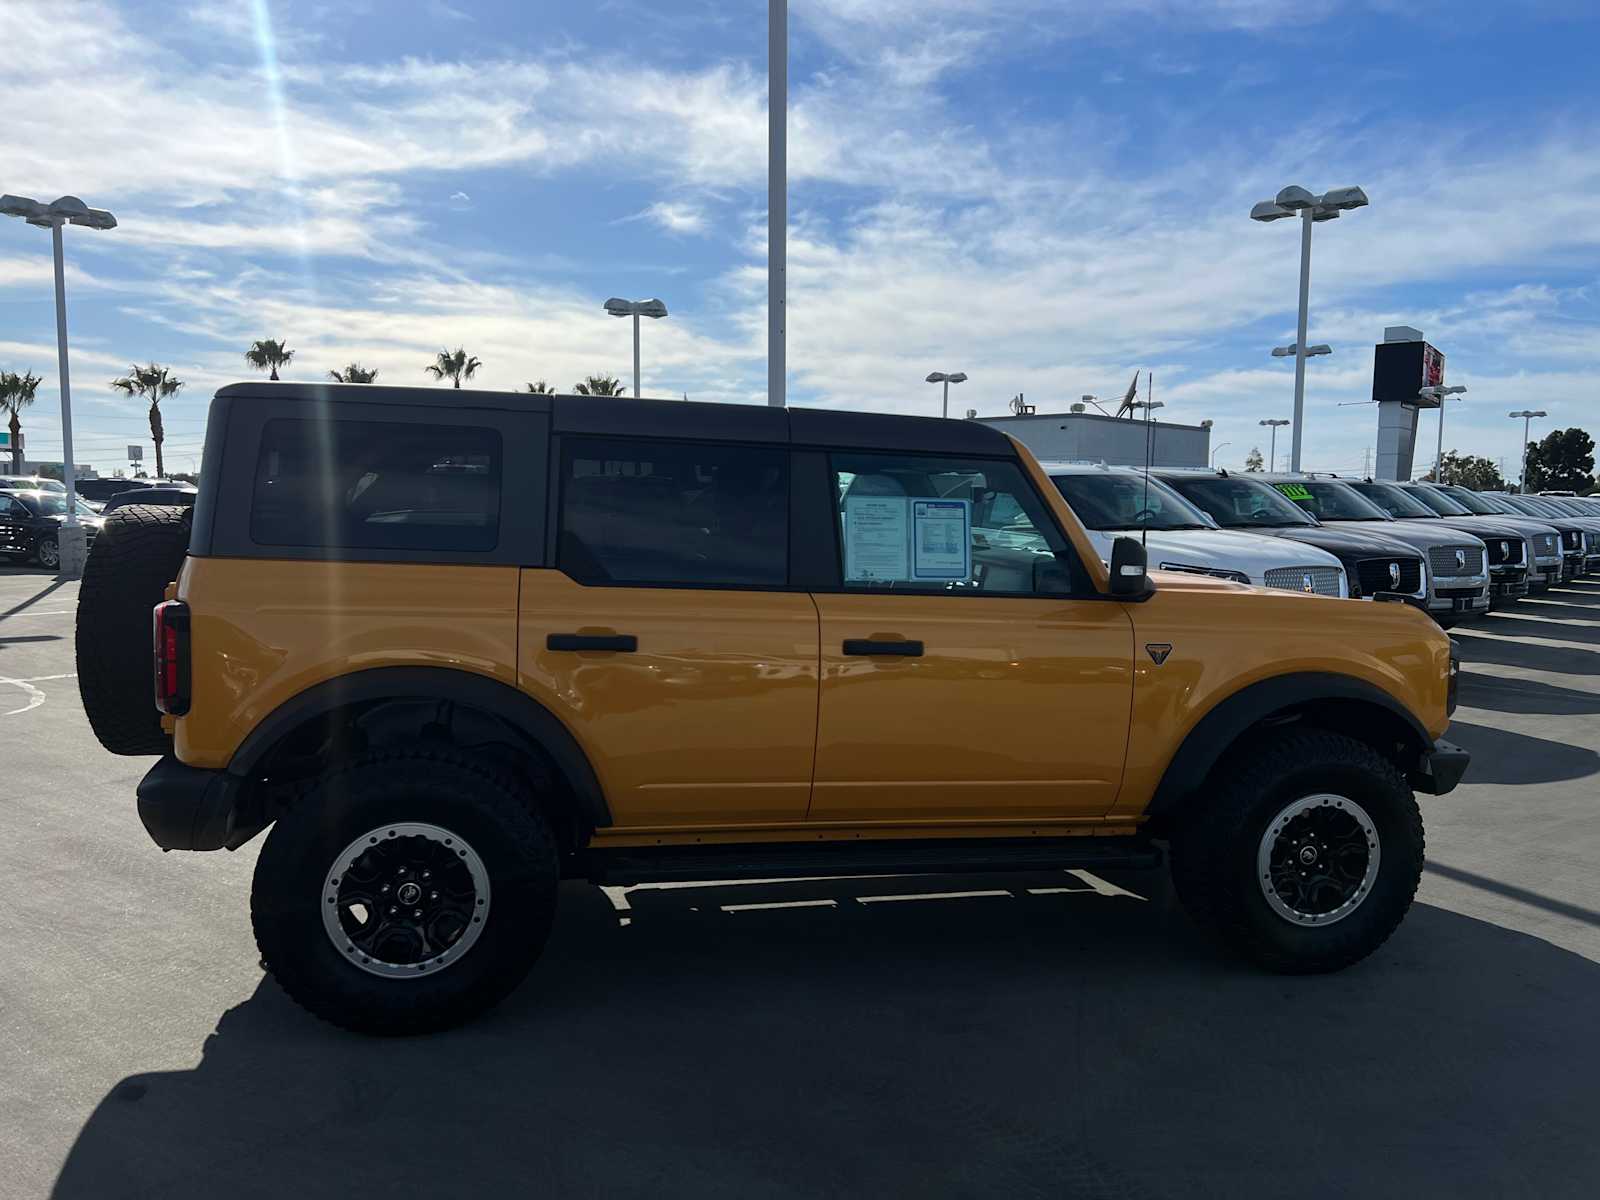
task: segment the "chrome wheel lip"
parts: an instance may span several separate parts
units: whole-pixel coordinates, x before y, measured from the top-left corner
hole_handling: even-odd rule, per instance
[[[325,876],[319,903],[324,930],[340,955],[360,970],[387,979],[420,979],[435,975],[461,960],[480,937],[486,925],[491,907],[489,875],[477,851],[460,835],[441,826],[422,822],[395,822],[374,827],[353,840],[338,855]],[[457,941],[442,953],[419,962],[393,963],[377,959],[356,946],[341,926],[338,901],[340,880],[369,847],[389,838],[419,836],[451,848],[471,876],[478,903],[475,916]]]
[[[1270,821],[1259,842],[1256,860],[1256,881],[1267,904],[1280,918],[1300,927],[1324,927],[1341,921],[1359,908],[1371,893],[1381,863],[1381,840],[1371,817],[1362,806],[1348,797],[1330,793],[1318,793],[1303,797],[1288,804]],[[1288,904],[1272,885],[1270,877],[1271,859],[1279,837],[1291,821],[1307,812],[1323,806],[1335,807],[1352,817],[1366,838],[1368,845],[1368,857],[1365,872],[1353,895],[1338,907],[1327,913],[1316,914],[1299,911]]]

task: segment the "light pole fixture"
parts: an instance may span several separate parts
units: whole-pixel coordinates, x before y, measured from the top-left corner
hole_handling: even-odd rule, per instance
[[[1314,223],[1338,218],[1341,214],[1367,205],[1369,201],[1361,187],[1336,188],[1318,196],[1298,186],[1290,186],[1281,190],[1273,200],[1260,202],[1253,206],[1250,215],[1256,221],[1267,223],[1299,214],[1301,218],[1301,251],[1297,338],[1294,351],[1296,364],[1291,467],[1296,472],[1300,471],[1303,421],[1305,359],[1310,351],[1303,351],[1307,339],[1311,231]]]
[[[1443,483],[1442,474],[1442,448],[1446,398],[1464,394],[1468,389],[1463,385],[1449,386],[1435,385],[1421,388],[1418,392],[1419,397],[1434,399],[1438,401],[1439,413],[1438,436],[1434,476],[1435,483]]]
[[[1542,410],[1523,410],[1508,413],[1509,418],[1520,418],[1524,420],[1524,431],[1522,442],[1521,467],[1519,481],[1519,490],[1522,494],[1526,494],[1526,463],[1528,447],[1529,425],[1532,419],[1545,417],[1549,414]]]
[[[1331,355],[1332,349],[1328,344],[1316,344],[1306,348],[1305,357],[1311,357]],[[1292,344],[1287,346],[1274,347],[1271,352],[1272,357],[1288,357],[1297,355],[1298,344]]]
[[[1211,465],[1214,470],[1215,464],[1216,457],[1220,450],[1232,444],[1231,441],[1222,443],[1213,449],[1211,453]]]
[[[1276,471],[1275,442],[1277,428],[1291,424],[1289,419],[1264,419],[1257,422],[1261,426],[1270,428],[1269,470]]]
[[[1144,401],[1132,401],[1129,405],[1130,409],[1142,409],[1146,410],[1146,421],[1153,420],[1153,412],[1166,406],[1164,402]]]
[[[623,318],[631,316],[633,320],[633,394],[636,399],[640,396],[640,329],[639,320],[641,316],[659,319],[668,316],[667,306],[661,300],[654,298],[637,301],[631,301],[613,297],[607,300],[604,305],[605,311],[614,317]]]
[[[946,373],[942,372],[932,372],[926,378],[926,383],[943,383],[943,394],[942,417],[948,417],[948,405],[949,385],[953,383],[958,384],[966,381],[969,377],[963,372]]]
[[[70,380],[64,278],[63,226],[68,223],[98,230],[111,230],[118,224],[110,211],[89,208],[80,198],[64,195],[48,205],[23,196],[0,195],[0,214],[22,218],[31,225],[52,230],[60,402],[64,453],[63,480],[66,491],[66,510],[62,532],[58,540],[61,556],[61,573],[68,578],[81,577],[86,556],[86,536],[77,519],[71,417]]]

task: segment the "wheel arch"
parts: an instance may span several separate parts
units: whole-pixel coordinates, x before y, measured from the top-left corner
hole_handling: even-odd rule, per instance
[[[424,736],[434,730],[428,714],[450,705],[452,731],[457,719],[482,735],[489,723],[507,732],[505,739],[489,734],[488,742],[505,743],[543,763],[570,797],[576,844],[581,844],[594,829],[612,824],[610,810],[596,774],[584,750],[563,723],[536,699],[498,680],[464,670],[439,667],[381,667],[350,673],[312,686],[286,700],[256,725],[230,758],[227,772],[243,781],[255,779],[284,762],[295,742],[319,730],[333,729],[342,717],[364,717],[383,709],[378,731],[394,737]]]
[[[1219,701],[1192,728],[1169,763],[1147,809],[1148,827],[1158,833],[1187,798],[1199,790],[1225,756],[1251,738],[1285,724],[1301,722],[1340,732],[1373,746],[1410,775],[1432,741],[1422,723],[1394,697],[1367,681],[1339,674],[1306,672],[1280,676],[1256,682]]]

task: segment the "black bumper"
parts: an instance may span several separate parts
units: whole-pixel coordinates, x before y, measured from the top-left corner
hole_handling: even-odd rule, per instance
[[[198,850],[235,849],[259,832],[266,822],[252,816],[241,802],[243,780],[225,771],[193,768],[168,755],[160,759],[137,786],[137,804],[140,818],[153,841],[164,850]]]
[[[1415,790],[1426,794],[1443,795],[1453,790],[1460,782],[1470,762],[1470,752],[1441,738],[1435,741],[1429,751],[1424,754],[1417,770],[1411,774],[1410,782]]]

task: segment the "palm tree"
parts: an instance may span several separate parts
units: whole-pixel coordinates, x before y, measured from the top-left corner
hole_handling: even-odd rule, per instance
[[[0,404],[9,414],[12,454],[12,470],[20,474],[22,464],[20,410],[32,404],[35,398],[37,389],[42,380],[29,371],[20,375],[14,372],[0,373]]]
[[[607,375],[590,375],[574,385],[574,394],[605,397],[625,395],[622,380],[616,377]]]
[[[378,369],[365,369],[358,363],[353,362],[341,371],[335,370],[329,372],[330,377],[335,381],[346,383],[354,383],[365,384],[372,383],[378,375]]]
[[[546,381],[541,379],[537,381],[528,383],[525,390],[529,393],[539,395],[550,395],[555,394],[553,390]]]
[[[270,380],[279,381],[278,368],[288,365],[294,356],[294,351],[287,348],[284,342],[271,340],[256,340],[251,346],[244,356],[248,364],[258,370],[268,370]]]
[[[460,389],[462,378],[470,380],[482,362],[475,356],[469,357],[461,347],[452,353],[445,349],[439,353],[435,362],[425,367],[425,371],[438,380],[448,377],[452,379],[454,388]]]
[[[128,376],[111,381],[111,387],[133,397],[149,398],[149,420],[155,451],[157,479],[165,477],[162,449],[164,438],[164,430],[159,407],[160,401],[180,390],[184,385],[183,381],[169,377],[170,368],[158,366],[152,362],[147,366],[132,365]]]

